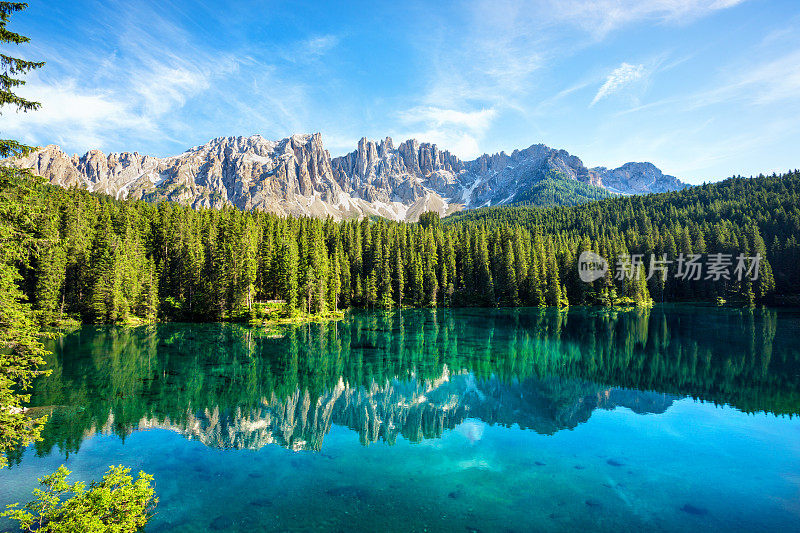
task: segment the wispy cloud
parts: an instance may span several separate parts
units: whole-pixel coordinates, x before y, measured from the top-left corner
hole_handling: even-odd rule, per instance
[[[569,23],[577,26],[599,38],[605,37],[609,33],[622,27],[640,21],[650,21],[669,24],[686,24],[717,11],[729,8],[742,3],[747,0],[547,0],[546,3],[550,9],[551,17],[563,23]]]
[[[776,60],[767,62],[751,71],[737,86],[732,87],[733,90],[747,88],[751,93],[753,103],[763,105],[788,100],[800,101],[800,50],[796,50]],[[774,81],[774,83],[766,82],[767,80]]]
[[[751,64],[728,73],[725,80],[721,84],[714,88],[689,95],[686,99],[689,108],[698,108],[733,101],[741,101],[753,105],[765,105],[793,100],[800,103],[800,48],[778,58]]]
[[[415,38],[429,68],[427,89],[405,113],[414,114],[422,107],[443,108],[463,113],[473,113],[477,109],[492,109],[490,123],[496,123],[511,114],[532,117],[556,102],[596,82],[594,75],[570,87],[551,99],[533,101],[532,96],[555,65],[591,46],[612,32],[639,22],[681,25],[740,3],[745,0],[530,0],[521,2],[509,0],[481,0],[472,3],[457,19],[440,20],[426,14]],[[619,91],[633,86],[634,82],[646,85],[648,76],[657,65],[623,63],[606,78],[591,102],[591,106]],[[482,143],[491,127],[487,126],[480,134],[462,129],[457,135],[464,146]],[[441,134],[447,129],[438,124],[434,132]],[[538,131],[539,125],[531,124],[531,135]]]
[[[112,91],[94,90],[82,88],[74,78],[45,81],[34,75],[21,93],[27,98],[42,103],[41,109],[34,113],[8,113],[3,115],[2,134],[19,138],[25,142],[35,144],[51,142],[68,147],[89,147],[104,148],[111,135],[118,135],[135,130],[149,130],[159,135],[150,117],[131,108],[130,104],[114,95]]]
[[[338,35],[328,34],[323,35],[315,35],[305,39],[293,43],[285,48],[280,54],[283,59],[292,63],[306,63],[315,61],[325,56],[339,45],[341,39]]]
[[[462,157],[473,157],[480,154],[480,142],[490,127],[497,113],[495,109],[482,109],[470,111],[466,111],[428,106],[421,106],[400,112],[397,116],[399,122],[404,128],[399,135],[403,138],[413,138],[436,143]]]
[[[620,114],[633,114],[648,110],[667,109],[685,112],[730,102],[740,102],[750,105],[760,106],[791,101],[800,102],[800,48],[783,56],[760,63],[738,64],[727,72],[722,79],[713,87],[684,94],[678,94],[621,111]],[[776,83],[768,83],[767,80],[781,80]]]
[[[99,46],[95,43],[50,43],[50,48],[41,48],[36,52],[49,61],[43,70],[28,77],[28,82],[18,93],[43,104],[36,113],[3,115],[0,133],[34,144],[58,143],[70,151],[82,152],[92,148],[108,150],[136,150],[143,146],[162,145],[159,155],[167,155],[206,140],[207,136],[258,132],[283,134],[304,125],[300,117],[308,106],[303,85],[278,74],[274,66],[230,49],[219,49],[202,42],[178,23],[142,6],[119,4],[97,15],[108,16],[108,23],[92,28],[95,38],[108,46]],[[320,54],[338,43],[334,36],[321,36],[301,43],[305,54]]]
[[[643,64],[634,65],[623,62],[620,66],[613,70],[608,76],[593,98],[590,107],[595,105],[596,103],[640,79],[645,75],[645,68]]]
[[[172,58],[172,61],[163,61],[151,60],[131,76],[130,91],[137,98],[141,98],[141,102],[145,112],[156,116],[160,116],[176,108],[183,106],[188,99],[208,89],[211,85],[213,79],[231,72],[237,67],[233,60],[224,60],[222,65],[218,62],[214,65],[216,69],[212,71],[210,66],[188,63],[178,58]]]
[[[2,132],[36,144],[55,142],[76,150],[95,148],[104,149],[124,138],[140,137],[171,139],[170,131],[175,131],[175,127],[163,122],[165,118],[182,108],[188,100],[208,90],[217,79],[236,69],[234,61],[223,59],[215,61],[216,70],[202,67],[195,63],[184,61],[177,57],[169,57],[159,60],[147,58],[139,67],[133,70],[106,63],[104,76],[114,75],[118,80],[114,83],[94,83],[75,77],[53,76],[46,72],[29,76],[28,83],[18,92],[27,98],[42,103],[40,110],[34,113],[15,113],[3,117]]]
[[[315,55],[322,55],[335,47],[339,42],[339,37],[334,35],[324,35],[311,38],[305,41],[302,46],[308,54]]]
[[[399,114],[399,119],[404,123],[413,123],[422,122],[434,127],[438,127],[453,126],[471,131],[477,133],[481,133],[485,131],[491,123],[496,114],[495,109],[482,109],[474,111],[464,111],[427,106],[423,106],[404,111]]]
[[[2,115],[0,131],[38,145],[56,141],[72,152],[93,148],[135,150],[166,156],[216,136],[260,133],[272,139],[298,132],[321,131],[332,154],[351,151],[362,134],[432,141],[464,158],[541,142],[565,148],[599,165],[616,156],[675,163],[663,155],[676,152],[693,123],[747,108],[769,119],[800,107],[800,52],[789,52],[797,21],[780,15],[782,31],[748,18],[755,9],[725,15],[726,24],[735,22],[743,29],[735,46],[728,45],[731,29],[710,23],[693,28],[690,23],[740,4],[745,0],[478,0],[453,4],[411,0],[399,12],[392,4],[378,2],[368,10],[346,5],[321,4],[319,16],[299,17],[291,5],[276,4],[267,11],[254,0],[221,11],[205,0],[190,2],[109,0],[87,11],[78,0],[59,6],[58,13],[41,17],[42,33],[33,39],[31,59],[46,58],[49,65],[20,92],[45,104],[39,113]],[[720,119],[695,136],[693,143],[720,132]],[[645,137],[651,144],[627,144],[626,138]],[[762,49],[743,52],[755,40],[766,42]],[[622,115],[611,101],[634,109]],[[685,112],[708,106],[703,115]],[[29,12],[48,13],[34,3]]]
[[[408,108],[397,113],[405,135],[435,142],[464,158],[479,155],[482,142],[498,117],[509,111],[524,113],[526,97],[534,87],[532,77],[546,64],[544,38],[535,27],[524,24],[526,5],[501,0],[491,3],[477,2],[458,12],[457,19],[442,19],[426,14],[412,38],[426,68],[422,71],[425,87]]]

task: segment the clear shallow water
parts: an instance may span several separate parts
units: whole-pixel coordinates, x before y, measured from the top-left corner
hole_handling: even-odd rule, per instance
[[[119,328],[85,327],[53,343],[52,375],[37,382],[32,405],[51,416],[42,442],[12,457],[12,467],[0,472],[0,504],[27,500],[37,478],[66,463],[76,479],[99,478],[108,465],[120,463],[155,474],[160,506],[147,531],[365,530],[442,531],[614,530],[640,528],[656,531],[800,531],[800,376],[800,312],[785,310],[734,310],[677,306],[618,313],[596,310],[453,310],[351,315],[339,323],[272,330],[220,324]]]

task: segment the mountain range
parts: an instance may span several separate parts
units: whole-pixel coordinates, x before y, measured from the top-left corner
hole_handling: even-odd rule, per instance
[[[358,432],[361,443],[366,445],[378,441],[394,444],[400,436],[413,442],[437,438],[471,420],[462,430],[473,428],[481,423],[531,430],[544,435],[552,435],[563,430],[571,430],[588,421],[596,409],[612,410],[623,406],[638,414],[663,413],[680,397],[662,393],[604,387],[587,381],[546,377],[507,382],[494,376],[480,379],[467,372],[450,372],[446,367],[440,378],[427,380],[414,377],[389,379],[364,386],[355,386],[341,380],[332,388],[317,394],[298,389],[284,397],[271,396],[262,398],[258,405],[248,408],[222,409],[218,407],[194,408],[188,405],[185,416],[175,419],[152,414],[126,426],[111,411],[103,428],[95,428],[107,434],[124,426],[126,431],[157,428],[170,430],[214,448],[258,449],[266,445],[275,444],[293,450],[321,450],[324,438],[335,424]],[[479,434],[467,434],[468,439],[480,438]]]
[[[133,198],[154,202],[167,200],[198,207],[222,207],[229,204],[244,210],[263,210],[282,215],[348,218],[380,215],[389,219],[415,221],[423,211],[436,211],[443,216],[463,209],[509,204],[573,204],[617,194],[639,194],[676,190],[688,186],[676,177],[664,174],[651,163],[627,163],[617,169],[587,168],[579,158],[566,152],[538,144],[508,154],[502,152],[465,161],[431,143],[406,140],[395,147],[391,138],[375,141],[362,138],[353,152],[333,159],[323,145],[321,134],[294,135],[279,141],[269,141],[258,135],[247,137],[220,137],[175,156],[160,158],[128,152],[105,154],[98,150],[71,156],[54,144],[38,149],[27,156],[0,163],[27,168],[56,185],[106,193],[120,199]]]

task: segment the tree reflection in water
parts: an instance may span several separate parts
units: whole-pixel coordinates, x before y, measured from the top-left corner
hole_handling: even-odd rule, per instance
[[[55,446],[67,454],[78,450],[84,438],[100,431],[125,436],[139,428],[165,427],[217,448],[257,448],[272,442],[293,449],[319,450],[332,423],[357,431],[363,444],[379,440],[392,443],[401,435],[411,441],[435,438],[469,418],[551,434],[587,421],[594,410],[624,406],[638,413],[664,412],[676,398],[689,396],[705,401],[728,404],[743,411],[794,415],[800,413],[800,352],[797,348],[797,313],[767,309],[719,309],[682,306],[627,311],[581,308],[560,311],[552,309],[454,309],[352,314],[340,322],[292,326],[277,330],[231,324],[168,324],[140,327],[84,327],[53,341],[49,363],[54,373],[37,381],[31,410],[51,415],[35,453],[46,456]]]

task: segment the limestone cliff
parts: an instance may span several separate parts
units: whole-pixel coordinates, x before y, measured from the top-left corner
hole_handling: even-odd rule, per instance
[[[391,137],[377,142],[362,137],[355,151],[333,159],[323,145],[321,134],[307,135],[296,135],[277,141],[269,141],[258,135],[247,137],[221,137],[176,156],[161,158],[127,152],[106,154],[94,149],[81,156],[67,154],[55,144],[39,149],[27,156],[1,163],[27,168],[60,186],[82,188],[111,195],[118,199],[141,199],[154,202],[168,200],[196,207],[219,207],[230,205],[246,210],[262,210],[282,215],[331,217],[337,220],[375,215],[397,220],[416,220],[424,211],[435,211],[443,215],[462,209],[515,203],[541,179],[556,177],[601,187],[618,194],[633,194],[674,190],[686,186],[675,177],[665,175],[651,163],[629,163],[611,171],[603,167],[587,169],[577,156],[539,144],[510,153],[485,154],[472,161],[464,161],[434,144],[408,140],[395,147]]]

